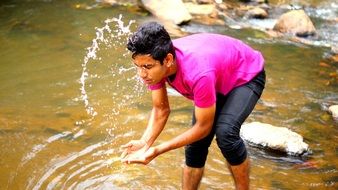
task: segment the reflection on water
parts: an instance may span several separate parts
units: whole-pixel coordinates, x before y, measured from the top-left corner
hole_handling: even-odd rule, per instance
[[[150,18],[136,16],[128,13],[129,7],[100,8],[92,1],[87,0],[80,3],[65,1],[34,1],[24,2],[8,1],[0,3],[0,52],[1,56],[0,65],[0,189],[180,189],[181,177],[184,155],[183,149],[172,151],[157,158],[147,166],[131,165],[122,165],[119,160],[120,151],[119,146],[132,139],[139,138],[146,124],[151,104],[149,92],[139,82],[124,44],[129,32],[119,33],[122,27],[134,31],[137,24],[129,24],[130,19],[140,23]],[[312,150],[312,154],[301,157],[293,157],[252,147],[248,147],[252,160],[251,178],[253,189],[333,189],[337,184],[337,125],[324,109],[329,105],[338,103],[338,93],[336,76],[337,64],[326,57],[330,49],[319,46],[310,46],[270,38],[260,31],[248,29],[236,30],[221,26],[210,27],[193,23],[183,29],[189,33],[205,31],[227,34],[241,39],[263,52],[266,59],[267,86],[262,98],[248,121],[258,121],[289,128],[302,135]],[[164,132],[159,138],[157,143],[167,140],[190,127],[192,104],[173,91],[169,90],[172,113]],[[232,181],[221,154],[216,145],[212,144],[201,189],[232,189]],[[90,57],[90,48],[94,44],[93,39],[99,39],[103,35],[103,41],[97,40],[96,58]],[[108,18],[116,18],[110,21],[104,22]],[[92,7],[89,9],[81,9],[81,7]],[[115,25],[124,23],[123,27]],[[98,30],[103,32],[97,35]]]

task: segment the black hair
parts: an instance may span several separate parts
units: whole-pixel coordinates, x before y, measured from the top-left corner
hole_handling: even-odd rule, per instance
[[[136,55],[143,55],[150,54],[153,59],[160,61],[161,64],[163,64],[163,61],[169,52],[175,57],[175,52],[173,44],[170,37],[168,33],[163,26],[156,22],[149,22],[140,26],[136,32],[130,37],[129,37],[127,45],[127,49],[131,51],[133,55],[132,54],[133,59]]]

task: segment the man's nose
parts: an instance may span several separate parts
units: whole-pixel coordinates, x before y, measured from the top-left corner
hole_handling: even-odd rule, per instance
[[[138,69],[138,73],[141,78],[143,78],[147,76],[147,74],[144,68],[140,67]]]

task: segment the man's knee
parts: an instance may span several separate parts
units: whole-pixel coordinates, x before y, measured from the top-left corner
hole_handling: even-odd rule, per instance
[[[238,165],[242,163],[246,158],[247,157],[247,153],[245,145],[239,134],[239,128],[241,127],[229,126],[221,126],[223,127],[218,127],[216,130],[216,139],[218,146],[221,150],[224,157],[226,158],[230,165]]]
[[[214,132],[211,132],[209,135],[202,139],[186,146],[185,147],[185,151],[186,165],[193,168],[200,168],[204,167],[207,157],[208,153],[208,149],[210,145],[212,140],[213,140]]]
[[[198,147],[190,145],[187,145],[185,148],[185,161],[187,166],[193,168],[200,168],[204,167],[208,153],[208,147]]]

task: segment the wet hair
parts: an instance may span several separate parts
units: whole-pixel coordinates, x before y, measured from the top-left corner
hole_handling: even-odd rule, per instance
[[[140,26],[136,32],[128,39],[127,45],[127,49],[132,52],[132,58],[138,55],[145,55],[150,54],[153,59],[160,61],[161,64],[163,64],[163,61],[169,52],[175,57],[175,52],[173,44],[170,37],[168,33],[163,26],[156,22],[149,22]]]

